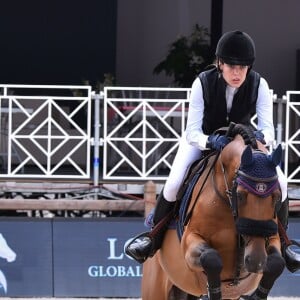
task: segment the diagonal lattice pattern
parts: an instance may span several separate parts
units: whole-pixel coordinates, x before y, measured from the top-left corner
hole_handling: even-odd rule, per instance
[[[115,179],[120,179],[124,178],[130,174],[130,178],[135,179],[163,179],[168,175],[170,168],[178,147],[178,144],[185,127],[188,97],[189,93],[189,89],[177,89],[175,94],[173,89],[157,89],[155,93],[150,96],[149,93],[153,93],[153,89],[134,89],[120,90],[112,88],[105,89],[104,109],[105,119],[104,136],[104,163],[107,162],[104,166],[104,178]],[[168,94],[172,91],[172,95]]]
[[[19,94],[18,86],[12,86],[13,91],[12,95],[8,93],[8,89],[3,89],[3,94],[0,99],[0,112],[2,119],[1,129],[2,139],[2,156],[8,159],[1,165],[5,172],[2,176],[33,177],[46,178],[65,177],[66,170],[72,174],[71,177],[86,178],[90,178],[90,116],[91,112],[90,103],[90,87],[84,87],[83,91],[86,95],[75,96],[68,87],[63,87],[66,89],[54,89],[49,87],[43,91],[42,95],[54,93],[50,96],[40,96],[31,91],[26,90]]]

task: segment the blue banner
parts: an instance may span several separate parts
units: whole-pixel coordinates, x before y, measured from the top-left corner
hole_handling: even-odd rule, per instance
[[[124,254],[124,247],[132,237],[141,232],[148,230],[144,227],[142,218],[109,218],[105,219],[61,218],[48,219],[24,218],[13,218],[0,218],[0,296],[13,297],[131,297],[140,297],[141,289],[142,266]],[[285,271],[275,284],[271,292],[271,296],[298,296],[300,292],[300,272],[292,273]],[[290,238],[300,241],[300,219],[290,219],[288,234]]]
[[[142,273],[142,266],[124,254],[124,245],[135,235],[140,232],[145,230],[142,219],[126,219],[120,218],[115,220],[111,219],[100,220],[85,219],[81,219],[77,221],[69,221],[63,220],[54,222],[53,231],[54,272],[54,285],[55,297],[67,297],[71,296],[76,297],[140,297],[140,288]]]

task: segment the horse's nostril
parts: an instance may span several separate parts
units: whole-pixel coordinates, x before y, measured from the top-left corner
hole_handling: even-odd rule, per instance
[[[245,264],[248,265],[251,263],[251,259],[249,255],[248,254],[245,258]]]
[[[255,259],[254,257],[251,257],[251,255],[247,255],[244,260],[246,269],[250,272],[255,273],[259,273],[263,270],[265,263],[264,261]]]

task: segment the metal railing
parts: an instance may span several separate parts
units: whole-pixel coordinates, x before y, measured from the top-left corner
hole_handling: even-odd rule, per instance
[[[138,181],[153,180],[164,181],[167,177],[181,137],[185,127],[190,88],[107,87],[99,94],[92,93],[90,86],[54,86],[0,85],[0,130],[1,134],[0,153],[0,178],[75,179],[93,179],[96,186],[101,179],[109,181]],[[282,143],[285,149],[284,164],[284,171],[288,178],[289,183],[299,183],[300,131],[300,115],[299,102],[300,91],[289,91],[281,100],[270,90],[273,101],[277,143]],[[93,153],[93,165],[91,161],[91,153]],[[255,126],[255,116],[252,121]]]
[[[286,100],[286,106],[285,137],[285,148],[284,171],[289,183],[300,183],[300,91],[287,91],[285,98]]]
[[[185,127],[186,115],[190,89],[178,88],[139,88],[117,87],[106,87],[104,90],[104,126],[103,139],[104,149],[103,156],[103,179],[125,180],[126,179],[143,180],[160,179],[164,180],[169,172],[175,154],[178,147],[179,141]]]
[[[91,87],[87,86],[19,85],[0,85],[1,151],[0,149],[1,168],[0,177],[43,178],[90,178],[90,157],[91,115]]]

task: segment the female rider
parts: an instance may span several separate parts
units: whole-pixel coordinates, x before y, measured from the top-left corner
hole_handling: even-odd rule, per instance
[[[162,191],[158,198],[153,220],[154,226],[173,210],[177,194],[187,169],[193,162],[201,157],[202,150],[208,149],[221,150],[229,141],[226,136],[212,134],[217,129],[227,126],[231,122],[249,125],[252,117],[257,114],[257,130],[255,134],[256,138],[267,145],[272,145],[274,141],[273,106],[268,84],[265,79],[252,69],[255,58],[255,46],[253,41],[247,33],[239,31],[231,31],[224,34],[218,42],[216,50],[216,65],[212,68],[199,74],[192,84],[186,130],[182,138],[168,178]],[[153,256],[160,247],[167,227],[165,226],[150,236],[147,235],[137,238],[125,248],[125,253],[142,264],[149,256]],[[288,220],[287,180],[278,166],[278,177],[281,188],[283,201],[278,216],[285,229],[287,228]],[[300,268],[300,255],[290,250],[286,251],[286,247],[282,246],[288,269],[293,272]]]

